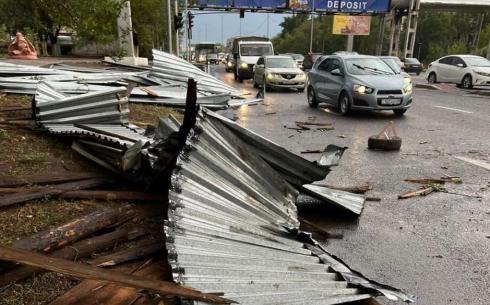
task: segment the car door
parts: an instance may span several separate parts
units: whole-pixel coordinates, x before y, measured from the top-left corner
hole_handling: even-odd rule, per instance
[[[331,59],[331,62],[327,68],[327,72],[328,72],[326,81],[325,86],[326,94],[331,101],[336,102],[343,86],[344,80],[344,70],[343,65],[339,59],[333,58],[335,59]],[[331,73],[335,70],[339,70],[343,75],[335,75]]]
[[[330,103],[330,99],[328,93],[327,83],[329,80],[329,67],[332,63],[332,59],[328,58],[319,63],[316,69],[317,71],[316,80],[315,78],[316,84],[315,88],[317,96],[317,97],[322,100]]]
[[[439,60],[438,63],[436,74],[437,76],[437,80],[441,82],[449,82],[450,80],[450,76],[451,72],[450,70],[452,67],[453,56],[448,56]]]
[[[464,75],[465,71],[466,64],[465,63],[460,57],[454,56],[452,62],[449,75],[450,79],[451,82],[456,83],[460,83]]]

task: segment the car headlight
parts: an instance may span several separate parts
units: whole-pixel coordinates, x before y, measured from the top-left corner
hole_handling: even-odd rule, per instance
[[[299,74],[297,76],[300,80],[304,80],[306,77],[307,76],[303,73]]]
[[[369,94],[373,93],[374,89],[373,88],[367,87],[363,85],[354,85],[354,86],[353,90],[359,94]]]
[[[406,94],[411,93],[413,89],[413,85],[411,83],[407,85],[403,88],[403,92]]]
[[[483,72],[479,71],[475,71],[476,74],[479,75],[487,77],[490,77],[490,73]]]
[[[267,73],[267,79],[272,80],[275,76],[273,73]]]
[[[231,61],[230,63],[229,61],[227,64],[228,67],[231,67],[232,65]]]
[[[244,69],[248,68],[248,64],[246,63],[241,63],[240,67]]]
[[[411,78],[409,77],[405,77],[404,80],[404,84],[406,85],[411,84]]]

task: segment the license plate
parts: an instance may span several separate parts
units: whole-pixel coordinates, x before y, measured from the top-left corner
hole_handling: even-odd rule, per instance
[[[388,105],[390,106],[397,105],[401,104],[401,99],[391,98],[387,98],[389,99],[382,99],[381,101],[381,105]]]

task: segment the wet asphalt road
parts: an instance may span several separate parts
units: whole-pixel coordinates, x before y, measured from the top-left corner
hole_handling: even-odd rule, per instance
[[[446,86],[444,91],[415,89],[414,106],[400,119],[391,113],[357,113],[347,117],[340,116],[334,110],[308,108],[306,96],[293,91],[268,92],[263,105],[243,106],[233,112],[238,122],[298,154],[302,151],[322,149],[329,143],[349,147],[339,166],[332,171],[323,182],[334,185],[348,186],[370,184],[374,188],[367,195],[381,198],[381,202],[367,202],[360,218],[350,218],[332,209],[314,208],[299,210],[303,216],[332,232],[344,232],[344,239],[328,241],[328,249],[343,259],[354,269],[373,279],[408,291],[416,295],[420,305],[489,305],[490,299],[490,170],[456,159],[458,155],[482,161],[490,166],[490,97],[473,96],[452,86]],[[420,187],[402,180],[409,178],[440,178],[443,174],[462,177],[464,184],[447,184],[446,188],[452,192],[482,196],[478,198],[444,193],[434,193],[426,197],[398,200],[397,195]],[[367,138],[377,133],[392,119],[403,141],[401,152],[367,151]],[[284,127],[294,127],[294,122],[309,120],[333,123],[336,130],[324,132],[315,130],[299,133]],[[215,74],[231,85],[256,93],[249,80],[240,85],[221,66],[213,68]],[[314,160],[320,156],[308,154],[303,157]],[[381,297],[381,304],[392,304]]]

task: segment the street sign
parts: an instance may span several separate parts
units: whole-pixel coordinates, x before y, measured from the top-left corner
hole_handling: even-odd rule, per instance
[[[369,35],[370,33],[371,16],[362,16],[340,15],[334,15],[333,24],[333,34],[342,35]]]
[[[214,9],[239,9],[262,10],[306,11],[314,11],[330,13],[385,13],[390,11],[390,0],[260,0],[262,1],[254,0],[191,0],[190,8],[197,9],[203,9],[207,8]]]

